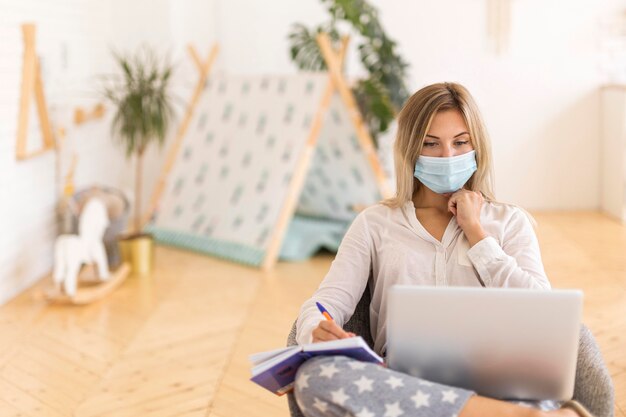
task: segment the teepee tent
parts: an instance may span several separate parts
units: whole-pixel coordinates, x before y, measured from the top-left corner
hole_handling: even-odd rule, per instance
[[[276,76],[237,76],[225,74],[207,75],[218,51],[215,46],[204,63],[190,47],[200,78],[152,198],[147,230],[153,233],[158,241],[222,257],[246,264],[270,268],[275,264],[286,236],[288,245],[313,241],[323,234],[323,230],[345,231],[345,227],[333,230],[332,224],[345,225],[353,219],[359,207],[370,205],[390,195],[386,178],[377,157],[373,143],[342,73],[342,63],[347,43],[344,38],[341,51],[334,51],[326,33],[317,37],[329,72]]]

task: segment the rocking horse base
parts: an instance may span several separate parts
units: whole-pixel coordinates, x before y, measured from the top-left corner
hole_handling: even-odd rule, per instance
[[[78,278],[78,285],[75,296],[70,296],[66,294],[61,290],[57,288],[50,288],[43,291],[43,296],[47,301],[57,303],[80,305],[88,304],[103,298],[115,290],[126,278],[130,272],[130,265],[124,261],[115,271],[111,271],[111,274],[108,280],[104,281],[99,280],[95,272],[95,269],[90,265],[83,267]]]

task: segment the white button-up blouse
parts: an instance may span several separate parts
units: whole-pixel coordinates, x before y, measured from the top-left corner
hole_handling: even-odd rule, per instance
[[[538,242],[532,225],[527,215],[517,207],[505,204],[485,202],[481,210],[481,224],[488,236],[470,248],[469,243],[454,216],[450,221],[440,242],[427,232],[417,219],[413,202],[409,201],[402,208],[393,208],[380,204],[368,208],[358,215],[345,236],[326,276],[313,296],[303,304],[297,323],[297,340],[299,344],[311,343],[312,332],[324,318],[315,305],[316,300],[326,307],[338,325],[343,326],[351,317],[364,291],[369,284],[372,297],[370,308],[370,324],[376,352],[382,354],[386,347],[386,290],[395,284],[450,286],[481,286],[479,277],[487,287],[511,287],[549,289],[550,285],[543,267]]]

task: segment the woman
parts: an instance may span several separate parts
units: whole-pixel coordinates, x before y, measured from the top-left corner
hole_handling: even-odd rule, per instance
[[[401,111],[395,149],[397,191],[395,197],[365,210],[358,215],[344,238],[329,272],[314,295],[302,306],[297,325],[297,340],[300,344],[338,339],[354,336],[340,328],[350,318],[367,285],[371,290],[370,321],[375,351],[384,356],[386,349],[386,292],[394,284],[506,287],[549,289],[550,285],[543,268],[538,244],[531,221],[524,211],[514,206],[497,203],[493,197],[491,155],[487,133],[474,100],[463,86],[451,82],[426,86],[412,96]],[[572,408],[565,408],[549,412],[478,396],[468,390],[436,384],[370,364],[360,363],[341,356],[312,359],[300,368],[296,380],[295,393],[299,406],[307,416],[393,417],[414,415],[471,417],[475,416],[578,415]],[[315,304],[316,300],[324,305],[335,321],[324,321]]]

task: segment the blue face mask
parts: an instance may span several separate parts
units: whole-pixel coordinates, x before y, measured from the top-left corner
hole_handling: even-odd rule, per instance
[[[420,182],[433,191],[440,194],[458,191],[466,183],[476,170],[477,166],[475,156],[475,151],[473,150],[462,155],[453,157],[431,157],[419,155],[415,167],[414,175]]]

